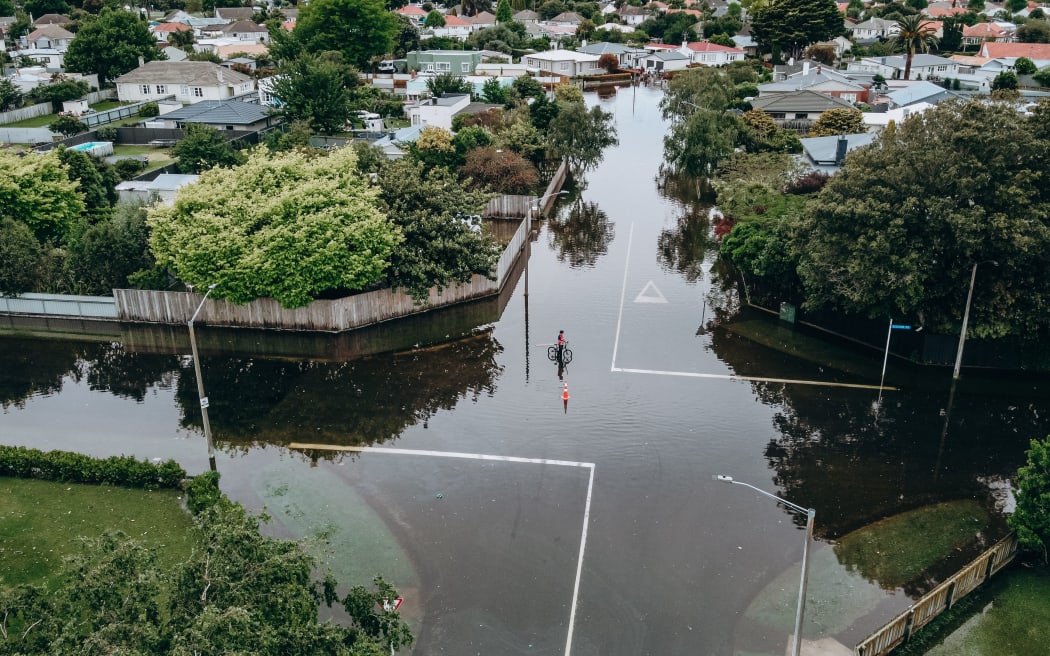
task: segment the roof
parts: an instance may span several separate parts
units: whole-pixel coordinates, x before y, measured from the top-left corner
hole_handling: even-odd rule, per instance
[[[28,41],[35,41],[42,37],[53,39],[72,39],[75,35],[67,30],[56,24],[47,24],[35,30],[26,37]]]
[[[161,50],[167,55],[168,61],[176,62],[185,60],[189,56],[186,52],[173,46],[167,46]]]
[[[650,12],[643,8],[631,5],[625,5],[616,12],[621,16],[648,16]]]
[[[444,16],[445,23],[445,27],[466,27],[472,24],[465,20],[458,16],[451,15]]]
[[[751,100],[751,104],[755,109],[759,109],[768,113],[773,112],[821,112],[833,109],[839,109],[843,108],[854,109],[853,105],[847,101],[811,90],[802,90],[794,92],[772,95]]]
[[[963,26],[962,33],[964,37],[997,38],[1002,37],[1007,31],[994,23],[979,23],[972,26]]]
[[[922,11],[925,14],[932,17],[939,17],[952,16],[965,13],[969,10],[964,6],[960,5],[955,7],[939,8],[928,7]]]
[[[974,66],[979,67],[991,61],[991,58],[986,57],[962,55],[952,55],[948,58],[960,65],[967,66]]]
[[[690,57],[676,50],[672,51],[656,51],[640,59],[650,59],[664,61],[690,60]]]
[[[466,18],[471,24],[496,24],[496,16],[488,12],[480,12],[474,16]]]
[[[805,153],[815,164],[837,164],[837,157],[838,143],[840,139],[845,138],[847,145],[847,152],[860,147],[865,146],[873,142],[877,135],[870,133],[861,133],[848,135],[805,138],[800,140]]]
[[[1040,59],[1050,59],[1050,44],[1018,43],[987,42],[982,44],[981,55],[989,58],[1012,57],[1026,57],[1033,60]]]
[[[540,19],[539,14],[531,10],[522,10],[513,14],[513,19],[520,22],[529,21],[536,21]]]
[[[45,14],[33,21],[33,24],[39,26],[49,24],[59,24],[59,25],[71,23],[72,21],[68,15],[50,13],[49,14]]]
[[[269,108],[261,105],[234,100],[205,100],[162,115],[163,120],[173,120],[190,123],[226,124],[233,125],[248,125],[264,120],[270,116]]]
[[[150,28],[154,32],[179,32],[192,30],[192,28],[187,24],[175,22],[168,22],[166,23],[161,23]]]
[[[936,106],[925,102],[920,102],[906,107],[900,107],[883,112],[866,112],[862,115],[864,123],[871,126],[887,126],[891,120],[898,124],[910,116],[919,114]]]
[[[255,11],[253,7],[215,7],[215,13],[216,17],[228,20],[234,20],[249,19],[254,15]]]
[[[222,32],[227,34],[234,33],[254,33],[267,32],[267,28],[248,20],[239,20],[222,28]]]
[[[807,75],[792,75],[781,81],[757,85],[760,93],[777,93],[790,92],[830,83],[849,90],[863,91],[864,87],[856,82],[846,80],[843,76],[830,74],[821,70],[811,70]]]
[[[577,48],[577,52],[596,55],[609,54],[619,55],[632,52],[640,52],[640,49],[627,46],[618,43],[602,42],[598,42]]]
[[[939,85],[926,81],[919,81],[902,88],[886,94],[886,96],[894,105],[901,106],[905,106],[922,101],[929,101],[941,95],[954,96],[950,91]]]
[[[425,17],[429,14],[419,6],[408,4],[396,10],[396,13],[406,16]]]
[[[710,41],[702,41],[698,42],[692,42],[687,44],[686,47],[693,52],[723,52],[744,54],[744,51],[738,48],[725,46],[709,42]]]
[[[563,22],[575,24],[579,24],[585,19],[576,12],[564,12],[552,18],[549,22]]]
[[[225,68],[217,64],[205,61],[183,61],[179,62],[165,61],[151,61],[117,78],[114,82],[118,84],[130,83],[134,84],[155,83],[182,84],[200,86],[216,86],[220,84],[234,85],[252,81],[251,77]],[[220,76],[223,81],[219,82]]]
[[[581,52],[559,49],[523,55],[525,58],[538,60],[555,62],[562,61],[589,62],[593,62],[599,59],[597,55]]]

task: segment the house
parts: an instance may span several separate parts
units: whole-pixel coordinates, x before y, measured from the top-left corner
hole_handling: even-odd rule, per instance
[[[683,54],[690,56],[692,62],[708,66],[722,66],[737,61],[743,61],[745,54],[744,50],[738,48],[725,46],[705,41],[683,44]]]
[[[406,66],[409,71],[416,71],[427,74],[453,73],[459,76],[472,74],[482,58],[481,53],[476,51],[456,50],[428,50],[424,51],[411,51],[406,54]]]
[[[1011,42],[1013,39],[1013,32],[993,22],[988,22],[984,23],[979,23],[972,26],[963,26],[962,33],[962,42],[964,46],[977,46],[987,41],[996,42]]]
[[[409,19],[418,26],[423,24],[428,14],[428,12],[424,10],[419,6],[411,4],[408,4],[397,9],[395,13]]]
[[[551,25],[567,27],[578,27],[584,20],[582,16],[574,12],[563,12],[546,22]]]
[[[268,46],[264,43],[255,43],[230,37],[223,37],[219,38],[202,38],[193,46],[197,52],[212,52],[222,60],[244,55],[268,55]]]
[[[451,130],[453,116],[466,108],[470,103],[470,94],[446,94],[440,97],[427,99],[414,106],[405,108],[405,112],[408,116],[412,126],[427,127],[436,127]]]
[[[526,26],[538,24],[541,18],[539,14],[531,10],[522,10],[513,14],[513,20]]]
[[[866,112],[862,114],[862,119],[865,125],[869,127],[869,132],[879,133],[888,126],[890,122],[898,125],[911,116],[920,114],[936,105],[920,102],[906,107],[901,107],[882,112]]]
[[[847,134],[846,135],[804,138],[800,140],[803,148],[802,161],[816,170],[827,173],[834,173],[840,169],[845,162],[847,154],[854,149],[869,145],[874,141],[877,135],[872,133]]]
[[[25,48],[25,49],[9,52],[10,56],[14,59],[24,57],[29,61],[34,62],[38,65],[43,66],[52,71],[64,68],[64,51],[48,48]]]
[[[530,70],[566,77],[600,74],[604,71],[597,64],[599,56],[580,52],[559,49],[523,55],[522,60]]]
[[[869,45],[877,41],[889,39],[899,33],[899,27],[895,21],[874,17],[855,25],[851,25],[847,27],[853,40],[859,44],[864,45]]]
[[[913,56],[911,67],[911,79],[942,79],[946,77],[954,77],[958,72],[958,63],[952,60],[930,54],[917,54]],[[850,62],[847,67],[847,71],[865,71],[879,74],[888,79],[892,78],[899,79],[903,77],[906,61],[905,55],[896,55],[895,56],[863,58],[859,61]]]
[[[173,22],[167,22],[165,23],[160,23],[149,28],[159,43],[167,43],[170,39],[170,35],[175,32],[191,32],[194,30],[188,25],[183,23]]]
[[[987,42],[981,45],[980,55],[991,59],[1025,57],[1031,60],[1040,68],[1050,65],[1050,44]]]
[[[238,100],[207,100],[180,108],[154,119],[151,123],[162,122],[164,128],[174,128],[181,129],[190,124],[202,124],[220,130],[256,131],[268,128],[281,122],[281,116],[272,113],[270,107]]]
[[[56,24],[49,24],[39,27],[20,39],[23,49],[47,49],[56,50],[64,53],[68,48],[75,35]]]
[[[784,121],[799,120],[808,120],[815,121],[826,111],[833,109],[856,109],[853,105],[847,101],[807,89],[799,91],[762,97],[751,100],[752,107],[768,114],[776,120]]]
[[[960,98],[959,94],[931,82],[922,81],[914,83],[886,94],[890,109],[902,108],[920,103],[926,103],[934,105],[946,100]]]
[[[41,16],[33,21],[33,25],[38,27],[46,25],[64,25],[72,23],[72,19],[68,15],[49,13]]]
[[[758,57],[759,44],[751,35],[737,35],[731,37],[736,47],[744,51],[746,57]]]
[[[224,100],[251,92],[254,87],[253,81],[250,77],[210,62],[184,61],[180,62],[152,61],[144,64],[115,80],[119,100],[123,102],[134,102],[156,100],[174,95],[177,101],[188,103],[197,103],[206,100]]]
[[[601,57],[602,55],[609,54],[616,56],[619,62],[620,68],[631,69],[638,67],[637,59],[647,54],[645,50],[631,47],[616,43],[602,42],[591,44],[587,44],[585,40],[583,45],[577,49],[577,52],[594,55]]]
[[[624,24],[636,26],[646,21],[650,16],[650,12],[643,8],[626,4],[618,10],[617,14]]]
[[[845,53],[850,52],[853,45],[850,40],[842,36],[838,36],[830,40],[814,43],[814,47],[823,48],[829,48],[834,52],[836,59],[841,59]]]
[[[638,58],[638,66],[647,72],[658,74],[671,71],[684,70],[691,62],[691,58],[677,50],[658,50],[645,56]]]
[[[406,145],[415,142],[418,138],[423,126],[421,125],[402,128],[371,143],[372,146],[381,150],[388,159],[398,159],[402,157],[406,154]]]
[[[236,39],[241,41],[256,42],[261,42],[266,43],[269,39],[267,27],[254,23],[249,20],[242,20],[230,24],[222,28],[221,32],[223,37]]]
[[[167,60],[174,62],[183,61],[187,59],[188,55],[184,50],[169,45],[163,48],[162,51],[167,56]]]
[[[148,181],[134,180],[129,180],[119,183],[116,187],[121,202],[150,203],[155,199],[168,205],[173,204],[177,191],[183,187],[197,182],[200,176],[195,174],[173,174],[161,173],[153,180]]]
[[[783,79],[775,82],[758,85],[759,97],[766,97],[772,95],[790,93],[804,89],[808,89],[853,103],[860,102],[870,102],[870,81],[867,84],[851,80],[830,68],[826,68],[819,64],[811,68],[807,60],[802,70]]]
[[[967,13],[966,3],[952,3],[956,6],[947,5],[944,3],[934,3],[922,10],[923,14],[932,18],[940,18],[952,17]]]
[[[445,26],[430,28],[428,31],[436,37],[445,37],[456,38],[462,40],[468,37],[473,28],[471,23],[458,16],[448,14],[445,18]]]
[[[472,31],[478,31],[486,28],[495,27],[496,23],[496,16],[489,12],[481,12],[471,17],[463,17],[468,21],[473,25]]]
[[[220,19],[225,23],[243,20],[251,20],[255,13],[254,7],[216,7],[214,10],[214,15],[216,19]]]

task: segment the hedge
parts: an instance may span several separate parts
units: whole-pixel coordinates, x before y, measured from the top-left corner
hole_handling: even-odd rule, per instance
[[[128,456],[117,456],[101,459],[71,452],[56,450],[48,452],[23,447],[5,446],[0,445],[0,476],[43,479],[61,482],[116,485],[149,489],[166,488],[179,489],[187,473],[173,459],[157,464],[147,461],[140,461]]]

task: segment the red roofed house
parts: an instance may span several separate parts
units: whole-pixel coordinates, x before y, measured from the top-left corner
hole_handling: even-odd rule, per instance
[[[168,42],[170,34],[177,32],[193,31],[190,26],[182,23],[168,22],[150,27],[150,30],[154,35],[158,42]]]
[[[707,66],[721,66],[736,61],[742,61],[746,55],[744,50],[712,43],[707,41],[684,43],[681,52],[690,56],[693,63],[697,63]]]
[[[420,24],[424,22],[428,13],[419,6],[408,4],[396,10],[397,14],[404,16],[414,21],[415,23]]]
[[[963,36],[962,43],[965,45],[978,45],[986,41],[1001,42],[1008,42],[1012,40],[1012,34],[997,24],[988,22],[989,23],[979,23],[972,26],[963,26],[962,34]]]
[[[1040,68],[1050,65],[1050,44],[1021,43],[986,42],[981,45],[980,56],[993,59],[1025,57],[1032,60]]]
[[[449,37],[463,39],[468,37],[473,28],[473,24],[456,15],[445,15],[445,26],[432,28],[433,35],[437,37]]]
[[[961,5],[953,7],[928,7],[922,11],[922,13],[933,18],[940,18],[962,14],[966,13],[968,10],[965,5]]]

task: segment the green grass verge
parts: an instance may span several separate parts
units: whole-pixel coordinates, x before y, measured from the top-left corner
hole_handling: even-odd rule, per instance
[[[166,569],[186,559],[193,546],[192,519],[181,505],[180,492],[169,490],[152,491],[103,486],[81,485],[0,477],[0,584],[13,585],[25,583],[43,585],[53,589],[61,582],[56,577],[64,557],[79,552],[79,536],[95,537],[110,529],[120,530],[156,551],[159,567]]]
[[[1022,656],[1047,653],[1047,646],[1050,642],[1050,570],[1013,567],[999,574],[921,631],[913,641],[895,653],[901,656],[917,656],[924,653],[930,656]]]
[[[16,128],[24,128],[47,127],[54,121],[57,119],[57,115],[50,113],[43,115],[34,117],[11,123],[5,124],[5,127]]]

